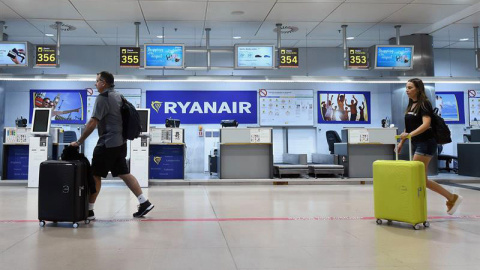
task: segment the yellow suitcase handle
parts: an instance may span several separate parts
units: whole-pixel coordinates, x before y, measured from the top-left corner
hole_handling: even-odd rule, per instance
[[[397,140],[401,138],[401,135],[397,135],[395,136],[396,140]],[[407,139],[411,139],[411,135],[409,134],[407,137]]]
[[[395,142],[395,147],[396,159],[398,162],[398,150],[397,152],[398,146],[398,139],[401,139],[401,135],[396,135],[395,138],[396,139]],[[412,158],[412,151],[411,140],[412,136],[409,134],[406,138],[410,140],[409,145],[409,159],[411,162]]]

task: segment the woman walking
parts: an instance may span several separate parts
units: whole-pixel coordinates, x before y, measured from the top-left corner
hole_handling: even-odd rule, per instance
[[[426,184],[427,188],[443,196],[447,199],[447,213],[453,215],[461,203],[463,198],[456,194],[452,194],[436,182],[429,180],[427,176],[428,166],[437,149],[437,146],[431,126],[431,121],[433,113],[433,108],[431,103],[427,98],[423,81],[417,78],[409,80],[406,85],[406,91],[409,101],[405,114],[405,129],[401,136],[401,142],[399,143],[397,151],[400,152],[407,137],[411,135],[412,150],[414,153],[413,160],[423,162],[425,166]]]

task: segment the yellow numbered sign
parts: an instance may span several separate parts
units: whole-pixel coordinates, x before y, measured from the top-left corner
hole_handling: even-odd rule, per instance
[[[123,67],[131,67],[136,68],[140,67],[140,48],[136,47],[121,47],[120,50],[120,66]]]

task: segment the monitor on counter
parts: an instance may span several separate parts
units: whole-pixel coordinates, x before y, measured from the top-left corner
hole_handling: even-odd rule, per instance
[[[34,108],[33,113],[33,118],[32,123],[31,134],[36,135],[49,135],[50,129],[51,118],[52,110],[49,108]]]
[[[149,133],[150,127],[149,122],[150,124],[150,110],[148,109],[137,109],[137,111],[140,117],[141,133],[143,135],[148,135]]]
[[[153,69],[157,68],[174,69],[184,69],[185,63],[185,48],[184,44],[144,44],[144,67]]]
[[[0,41],[0,66],[15,67],[27,67],[29,63],[28,62],[28,50],[29,50],[27,42],[18,42]]]
[[[275,46],[268,44],[235,44],[235,69],[271,69],[275,68],[275,61],[276,57],[275,50]]]
[[[376,45],[374,53],[374,69],[404,70],[409,70],[413,68],[414,46],[408,45]]]

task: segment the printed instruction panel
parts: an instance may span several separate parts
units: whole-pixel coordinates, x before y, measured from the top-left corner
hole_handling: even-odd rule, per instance
[[[314,112],[314,90],[273,90],[259,89],[260,103],[260,126],[313,126],[314,118],[313,120]]]
[[[478,97],[469,97],[469,112],[470,126],[480,127],[480,96]]]

